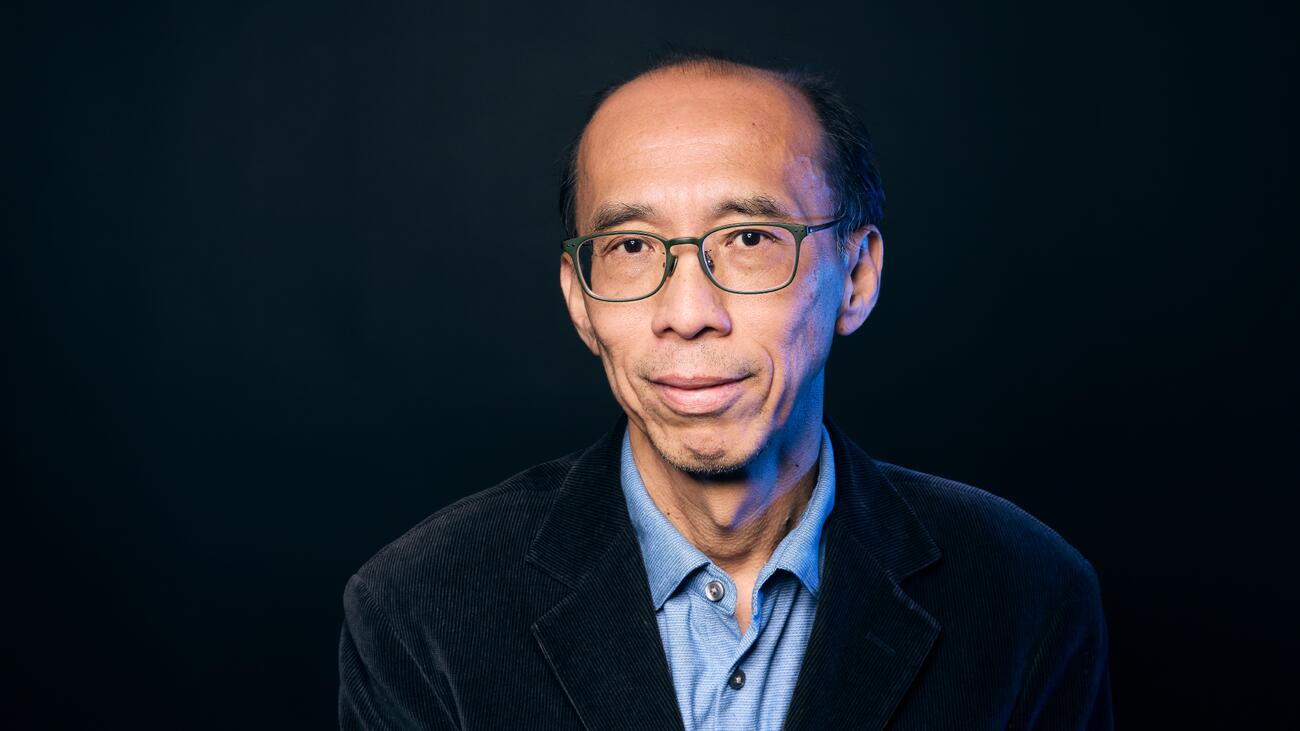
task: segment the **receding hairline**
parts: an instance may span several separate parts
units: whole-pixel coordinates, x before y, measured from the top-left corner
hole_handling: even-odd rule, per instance
[[[573,181],[575,202],[577,189],[582,171],[581,161],[588,130],[597,119],[607,103],[625,89],[640,81],[675,75],[696,78],[725,78],[748,79],[769,83],[785,92],[804,113],[815,131],[814,154],[818,160],[823,156],[826,143],[826,131],[814,104],[800,88],[775,71],[731,60],[712,57],[679,60],[649,69],[606,90],[582,128],[572,152]]]

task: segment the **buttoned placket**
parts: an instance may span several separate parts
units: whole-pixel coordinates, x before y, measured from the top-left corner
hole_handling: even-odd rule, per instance
[[[743,692],[747,681],[744,661],[762,633],[770,615],[763,605],[771,603],[775,593],[798,587],[785,587],[778,581],[773,581],[770,573],[762,577],[762,583],[756,585],[752,599],[752,615],[750,624],[744,635],[740,634],[735,614],[737,589],[731,577],[719,567],[711,563],[703,567],[689,584],[688,591],[701,599],[716,612],[716,617],[729,629],[736,644],[729,656],[730,661],[722,670],[714,701],[715,718],[727,718],[727,708],[737,700],[734,694]],[[783,580],[796,582],[798,578],[783,572]]]

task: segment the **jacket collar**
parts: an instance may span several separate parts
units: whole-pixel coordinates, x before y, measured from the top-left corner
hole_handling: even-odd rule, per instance
[[[524,559],[572,590],[537,619],[531,631],[587,729],[683,729],[657,624],[644,565],[620,485],[620,452],[625,416],[575,460]],[[827,522],[825,569],[812,631],[785,723],[786,730],[837,727],[882,729],[913,680],[940,631],[938,623],[897,586],[905,577],[938,560],[940,552],[918,518],[869,456],[827,419],[835,460],[837,500]]]

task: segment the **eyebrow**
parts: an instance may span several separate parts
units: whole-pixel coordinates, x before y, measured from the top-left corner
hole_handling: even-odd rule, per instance
[[[603,231],[616,227],[633,220],[650,220],[655,216],[654,209],[648,205],[614,202],[601,204],[594,213],[592,219],[592,231]]]
[[[738,199],[730,199],[719,203],[714,212],[719,216],[731,213],[735,213],[747,216],[782,219],[789,220],[793,218],[790,212],[775,199],[765,195],[759,195]]]
[[[782,204],[772,197],[764,195],[758,195],[741,198],[727,199],[718,203],[714,209],[715,216],[719,217],[729,214],[735,214],[781,220],[792,220],[793,216]],[[591,219],[592,232],[608,230],[634,220],[651,221],[656,215],[653,206],[620,202],[609,202],[599,205]]]

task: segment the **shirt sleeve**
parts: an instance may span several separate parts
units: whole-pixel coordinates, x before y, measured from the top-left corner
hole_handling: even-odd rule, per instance
[[[1098,580],[1093,567],[1085,561],[1084,570],[1068,589],[1047,624],[1030,662],[1009,727],[1018,731],[1069,729],[1081,731],[1110,731],[1114,728],[1109,673],[1109,645]]]
[[[338,707],[340,729],[348,730],[409,729],[458,729],[443,693],[402,639],[362,579],[354,575],[348,583],[344,593],[344,620],[341,632],[339,652],[339,671],[340,681]]]

